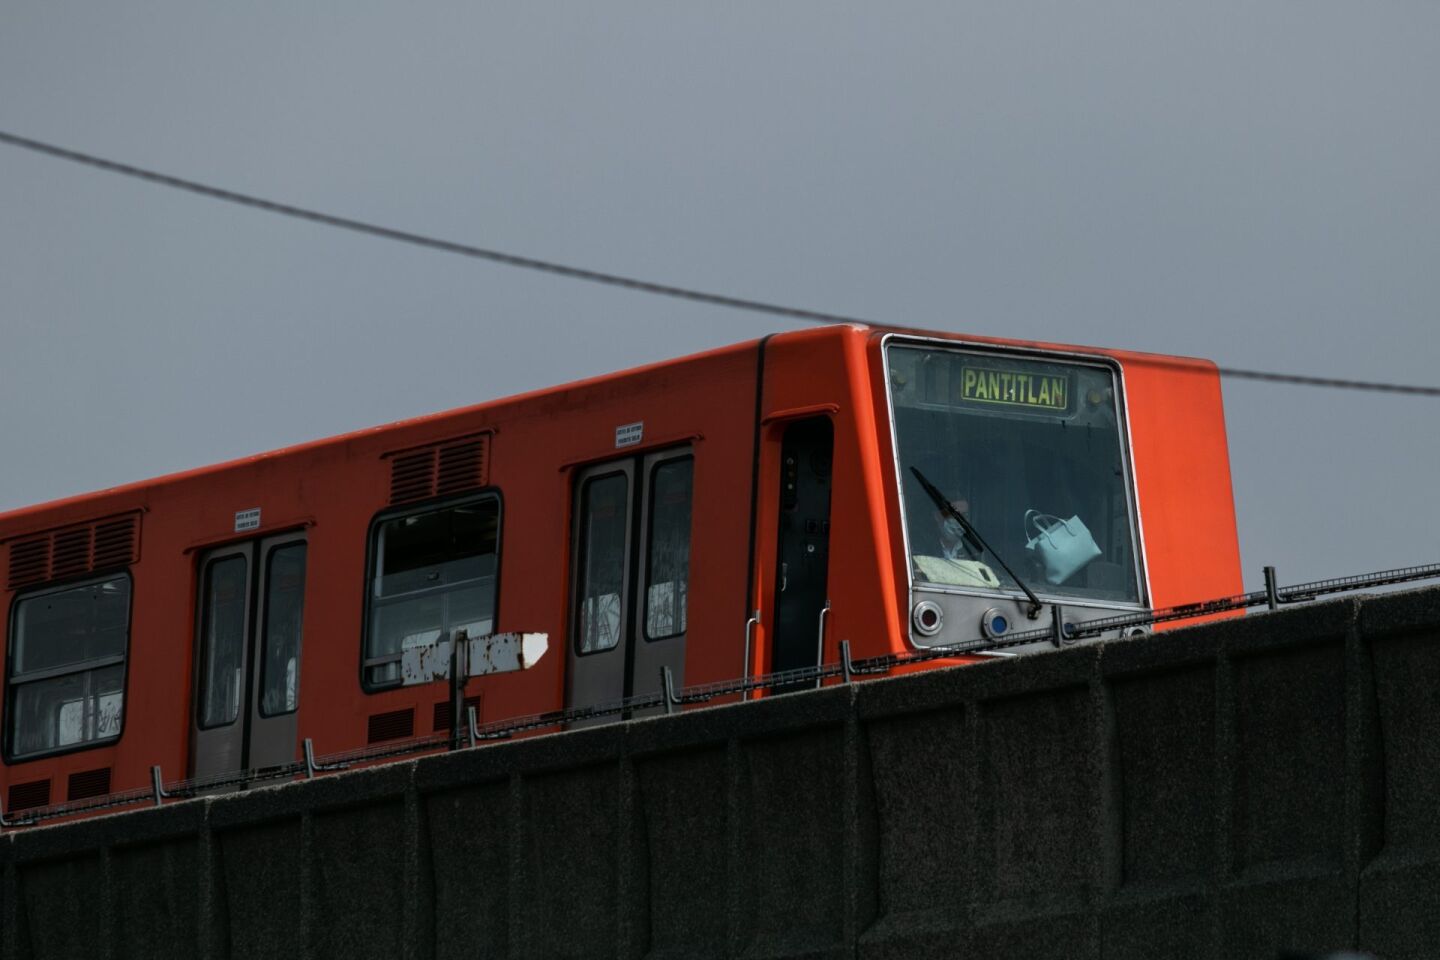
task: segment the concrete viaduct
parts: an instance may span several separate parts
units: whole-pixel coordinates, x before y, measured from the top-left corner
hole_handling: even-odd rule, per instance
[[[643,958],[1268,958],[1287,950],[1359,949],[1387,959],[1440,956],[1440,588],[1320,603],[1131,640],[887,679],[436,755],[274,787],[40,828],[17,829],[0,836],[0,958],[75,958]]]

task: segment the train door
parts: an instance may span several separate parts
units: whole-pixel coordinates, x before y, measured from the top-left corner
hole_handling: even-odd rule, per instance
[[[687,621],[694,456],[686,448],[619,460],[587,468],[575,476],[572,540],[572,568],[566,691],[566,708],[597,706],[661,690],[661,671],[668,666],[677,686],[683,682]],[[619,719],[621,714],[606,714],[598,722]]]
[[[771,672],[818,665],[822,658],[823,620],[829,605],[827,593],[833,439],[833,425],[827,417],[800,420],[787,426],[782,439],[774,614],[773,620]]]
[[[277,766],[296,760],[298,693],[307,545],[303,534],[289,534],[213,549],[201,555],[191,745],[191,776],[196,777]]]

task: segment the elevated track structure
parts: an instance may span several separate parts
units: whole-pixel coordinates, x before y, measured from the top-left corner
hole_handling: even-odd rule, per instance
[[[3,834],[0,957],[844,957],[1275,957],[1280,950],[1359,949],[1386,958],[1431,956],[1440,936],[1440,826],[1432,810],[1440,779],[1440,588],[1326,601],[1178,630],[959,668],[828,686],[820,690],[504,742]]]

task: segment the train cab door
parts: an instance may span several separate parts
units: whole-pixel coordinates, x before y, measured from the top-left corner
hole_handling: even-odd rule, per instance
[[[814,666],[822,662],[823,618],[828,610],[828,583],[833,425],[827,417],[816,417],[789,423],[781,441],[781,458],[776,568],[770,672]],[[815,685],[811,683],[780,687],[783,691]]]
[[[575,478],[572,535],[572,569],[566,683],[566,709],[603,706],[632,696],[660,692],[662,670],[669,667],[677,688],[683,683],[686,645],[694,456],[687,447],[595,465],[579,472]],[[632,713],[608,712],[592,722],[614,721]]]
[[[208,550],[200,559],[191,740],[190,776],[199,777],[278,766],[296,760],[298,694],[307,548],[303,534],[296,533]]]

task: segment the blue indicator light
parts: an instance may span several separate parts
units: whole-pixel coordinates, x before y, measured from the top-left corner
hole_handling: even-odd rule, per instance
[[[1008,629],[1008,620],[1003,616],[996,616],[992,618],[990,625],[992,633],[997,636],[1005,633]]]

